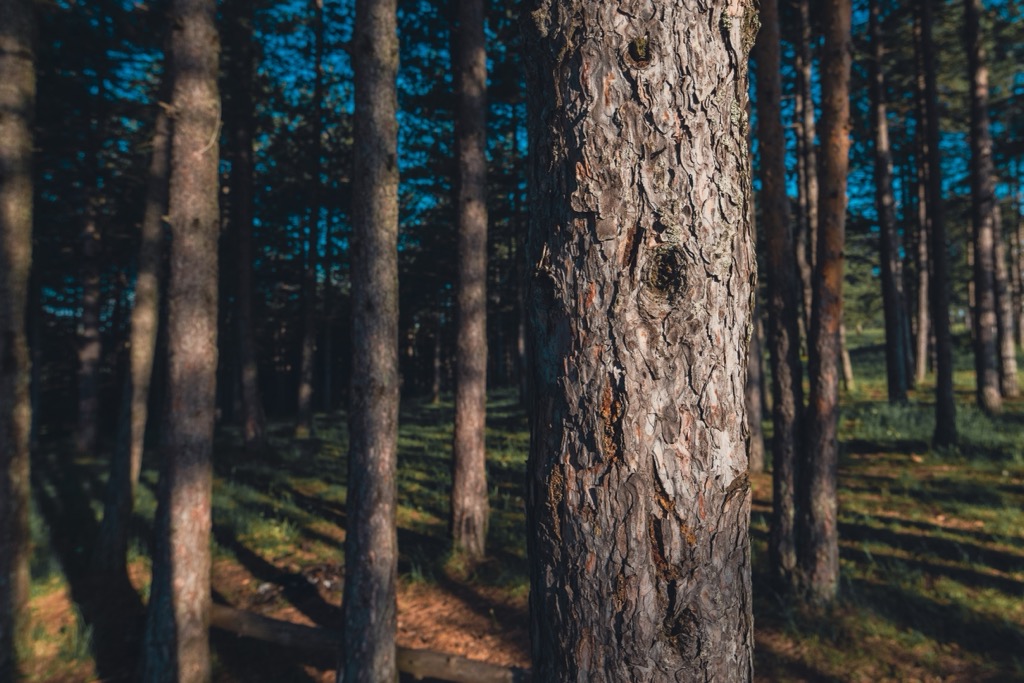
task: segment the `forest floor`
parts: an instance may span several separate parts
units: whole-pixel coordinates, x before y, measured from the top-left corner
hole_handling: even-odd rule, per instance
[[[886,404],[880,347],[873,336],[850,335],[858,388],[844,392],[840,475],[841,599],[828,612],[805,612],[769,587],[766,544],[771,502],[771,475],[755,474],[752,526],[756,633],[757,681],[1024,681],[1024,400],[1011,401],[1001,417],[987,417],[973,407],[973,381],[966,352],[960,355],[957,375],[959,449],[938,454],[927,447],[934,422],[929,384],[904,407]],[[450,556],[446,542],[452,407],[411,401],[403,405],[399,463],[399,644],[508,665],[529,666],[528,585],[522,491],[528,439],[526,420],[511,391],[492,394],[488,418],[488,462],[491,497],[490,560],[469,572]],[[253,459],[240,451],[236,430],[219,429],[215,466],[213,581],[216,601],[283,620],[327,627],[339,626],[343,563],[346,434],[343,415],[319,415],[316,439],[296,442],[283,422],[272,429],[272,456]],[[129,585],[97,587],[86,572],[89,543],[96,530],[107,460],[75,460],[47,438],[34,461],[33,570],[30,682],[39,683],[131,680],[149,579],[149,547],[156,481],[155,460],[147,459],[133,529]],[[300,656],[277,647],[214,631],[215,681],[333,681],[332,661]]]

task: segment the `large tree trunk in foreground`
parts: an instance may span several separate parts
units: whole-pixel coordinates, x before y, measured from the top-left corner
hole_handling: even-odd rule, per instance
[[[769,550],[774,578],[784,587],[792,584],[797,563],[796,536],[796,466],[802,438],[801,419],[803,400],[799,328],[800,304],[802,286],[793,252],[793,237],[789,214],[789,199],[786,192],[785,140],[781,117],[781,69],[778,0],[763,0],[761,7],[761,28],[756,45],[758,126],[761,151],[761,224],[766,248],[765,263],[768,298],[768,339],[772,379],[773,411],[772,465],[773,469],[773,509]]]
[[[152,154],[148,171],[145,209],[141,225],[137,272],[131,321],[129,349],[129,376],[125,383],[121,417],[106,494],[103,518],[92,560],[93,570],[100,574],[120,574],[126,576],[126,557],[129,527],[134,505],[135,492],[141,468],[148,415],[149,394],[160,314],[160,283],[164,234],[163,221],[167,211],[169,168],[170,121],[165,108],[167,96],[171,93],[167,79],[160,90],[152,144]]]
[[[214,0],[174,0],[172,7],[171,70],[173,81],[172,109],[174,118],[169,201],[169,220],[172,237],[170,278],[168,288],[168,322],[167,423],[164,430],[161,513],[167,525],[157,524],[158,530],[166,531],[167,569],[153,570],[166,580],[152,586],[151,607],[169,599],[173,619],[160,624],[143,653],[148,660],[156,649],[168,652],[176,680],[182,683],[209,681],[210,540],[212,476],[211,462],[216,398],[219,211],[218,207],[220,102],[217,84],[219,53]],[[155,619],[159,610],[150,609],[149,619]]]
[[[532,209],[527,258],[533,267],[528,306],[532,389],[531,442],[527,484],[528,545],[531,569],[531,637],[536,681],[750,680],[752,673],[752,633],[747,462],[744,393],[754,264],[747,209],[750,187],[746,141],[747,55],[758,25],[753,7],[739,1],[715,2],[703,11],[694,2],[662,3],[656,16],[583,0],[540,0],[528,18]]]
[[[871,95],[873,115],[875,188],[880,237],[880,259],[885,329],[885,341],[888,399],[890,403],[902,403],[906,402],[908,383],[907,372],[908,364],[904,356],[905,342],[905,309],[901,271],[900,247],[896,224],[895,207],[892,185],[892,160],[885,100],[885,82],[882,66],[884,51],[878,0],[872,0],[870,7],[870,29],[872,49],[871,74]]]
[[[0,27],[0,681],[15,681],[22,670],[17,657],[27,639],[30,541],[29,528],[29,500],[30,494],[29,457],[31,422],[29,383],[31,372],[25,325],[32,249],[33,196],[31,162],[33,141],[32,124],[36,92],[33,9],[30,0],[0,0],[0,16],[5,17]]]
[[[939,142],[939,117],[935,68],[936,59],[932,33],[932,0],[918,0],[920,30],[921,58],[924,74],[924,93],[928,180],[926,195],[929,219],[930,254],[932,265],[930,308],[935,341],[936,371],[936,423],[932,444],[939,448],[954,445],[957,439],[955,416],[956,412],[953,388],[953,362],[952,339],[949,317],[950,291],[950,260],[944,218]]]
[[[347,683],[381,683],[395,680],[397,537],[395,525],[398,409],[399,395],[398,356],[398,288],[397,243],[398,219],[397,107],[396,85],[398,57],[396,0],[357,0],[352,52],[355,80],[352,269],[352,322],[353,348],[348,475],[347,530],[345,543],[346,575],[343,606],[345,643],[344,660],[338,676]]]
[[[458,265],[456,374],[451,509],[451,527],[453,546],[473,561],[484,557],[489,514],[485,454],[486,395],[488,354],[486,317],[487,253],[486,160],[486,65],[483,0],[459,0],[457,36],[455,47],[458,106],[456,137],[459,176],[458,187]]]
[[[801,579],[806,598],[814,604],[833,601],[837,591],[839,574],[837,508],[839,381],[843,311],[842,290],[849,138],[849,92],[851,51],[851,0],[830,0],[825,9],[822,69],[821,166],[819,208],[819,227],[809,348],[810,397],[806,420],[806,437],[800,469],[799,558]]]

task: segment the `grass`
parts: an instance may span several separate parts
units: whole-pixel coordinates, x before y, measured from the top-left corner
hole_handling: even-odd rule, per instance
[[[829,681],[893,680],[1024,681],[1024,401],[1008,401],[1005,414],[992,418],[974,408],[969,359],[961,347],[956,371],[960,446],[951,452],[933,453],[928,445],[934,423],[929,386],[920,387],[902,407],[886,404],[882,353],[876,331],[850,334],[858,388],[842,397],[840,482],[841,598],[828,612],[805,612],[769,587],[766,547],[771,496],[769,475],[755,475],[752,529],[758,680]],[[337,602],[344,536],[347,439],[343,415],[318,415],[315,439],[293,441],[287,423],[272,426],[272,457],[252,458],[239,450],[237,433],[227,427],[218,433],[215,470],[214,527],[215,570],[221,598],[308,615],[314,622],[336,619],[336,607],[317,611],[310,583]],[[446,538],[450,473],[452,404],[411,401],[402,406],[398,476],[401,582],[428,591],[439,585],[471,592],[481,588],[521,600],[528,589],[522,490],[528,443],[526,420],[513,392],[499,391],[490,396],[487,439],[491,511],[489,546],[494,559],[470,572],[450,553]],[[90,672],[103,673],[97,617],[80,604],[74,578],[95,522],[107,462],[70,460],[51,439],[35,464],[33,604],[42,609],[58,594],[66,594],[63,633],[37,625],[31,634],[40,663],[30,681],[89,680]],[[148,460],[133,525],[130,557],[137,591],[146,598],[156,472]],[[253,673],[244,644],[215,639],[218,680],[247,680]],[[274,680],[311,680],[300,668],[273,672]]]

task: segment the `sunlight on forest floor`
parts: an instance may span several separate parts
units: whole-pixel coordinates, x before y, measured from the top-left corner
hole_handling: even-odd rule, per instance
[[[769,588],[766,546],[771,496],[770,474],[755,475],[752,525],[758,681],[1024,681],[1024,400],[1010,401],[1004,415],[991,419],[974,408],[969,356],[961,352],[957,373],[961,446],[956,452],[929,453],[933,408],[915,401],[900,407],[886,405],[881,350],[870,335],[850,335],[858,388],[843,397],[840,519],[842,574],[840,603],[828,613],[804,613]],[[528,665],[527,577],[522,490],[528,440],[526,420],[512,392],[497,392],[489,404],[488,449],[492,512],[489,545],[492,558],[469,576],[449,555],[446,540],[452,407],[409,401],[402,412],[399,471],[401,574],[399,634],[401,644],[520,666]],[[316,439],[293,441],[290,424],[280,423],[272,430],[273,456],[257,461],[240,452],[236,430],[220,430],[216,455],[214,588],[216,600],[277,618],[325,626],[338,626],[343,562],[346,433],[343,415],[320,415]],[[107,461],[76,461],[47,441],[34,461],[33,683],[130,679],[132,663],[124,658],[140,628],[110,625],[90,596],[83,568],[97,521]],[[278,648],[214,633],[217,681],[331,681],[330,663],[294,657]],[[156,468],[150,456],[140,489],[131,550],[131,586],[122,599],[136,619],[148,594],[150,526],[155,505]],[[930,386],[924,386],[923,402],[930,402]]]

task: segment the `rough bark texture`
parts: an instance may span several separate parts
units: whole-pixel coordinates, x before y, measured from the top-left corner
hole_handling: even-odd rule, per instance
[[[806,423],[806,438],[800,470],[799,558],[801,579],[806,598],[815,603],[827,603],[835,598],[839,576],[837,505],[838,431],[839,404],[838,397],[841,347],[843,258],[849,142],[849,88],[852,45],[851,36],[851,6],[849,0],[834,0],[826,5],[823,19],[822,96],[819,220],[811,327],[809,333],[809,363],[810,395]]]
[[[890,403],[902,403],[906,401],[908,384],[907,372],[908,364],[904,356],[905,321],[906,317],[901,269],[900,245],[896,225],[895,204],[892,187],[892,158],[887,117],[885,82],[882,66],[884,54],[879,5],[877,0],[870,2],[870,33],[872,52],[870,88],[873,114],[875,188],[880,240],[880,258],[885,330],[885,341],[888,399]]]
[[[152,143],[152,153],[148,172],[145,206],[141,227],[129,346],[129,377],[125,380],[121,417],[106,494],[103,518],[93,556],[92,566],[95,573],[127,575],[125,566],[129,526],[141,467],[148,416],[149,389],[152,375],[159,317],[164,218],[167,212],[169,168],[170,121],[165,107],[170,93],[169,81],[166,77],[160,93]]]
[[[988,74],[979,27],[980,0],[964,0],[965,37],[970,87],[970,122],[972,220],[974,253],[973,266],[974,303],[972,316],[975,350],[976,390],[978,405],[987,412],[998,413],[1002,408],[1002,396],[1000,390],[995,285],[995,185],[988,111]]]
[[[31,372],[25,325],[32,246],[32,120],[36,93],[33,8],[30,0],[0,0],[0,82],[0,681],[15,681],[19,672],[18,657],[26,630],[29,589],[29,498],[30,492],[29,457],[31,422],[29,383]]]
[[[395,522],[396,500],[396,461],[399,387],[398,364],[398,295],[397,240],[398,218],[397,108],[396,85],[398,58],[396,0],[357,0],[353,46],[355,82],[352,267],[352,321],[353,349],[348,474],[347,531],[345,545],[344,629],[346,646],[338,678],[347,682],[383,683],[397,679],[395,656],[397,543]]]
[[[796,0],[796,9],[799,20],[800,39],[796,49],[796,119],[798,146],[798,189],[800,213],[797,224],[799,230],[795,239],[796,257],[802,289],[803,316],[801,320],[805,330],[809,330],[812,304],[812,281],[818,231],[818,168],[817,163],[815,108],[813,92],[813,56],[812,43],[814,34],[812,28],[810,10],[810,0]]]
[[[607,4],[576,0],[540,0],[525,17],[529,56],[532,214],[527,249],[532,271],[528,302],[532,391],[531,444],[527,485],[528,544],[531,569],[531,634],[536,681],[749,681],[753,672],[747,459],[744,396],[754,265],[747,209],[750,187],[746,141],[747,56],[758,27],[753,7],[741,1]]]
[[[772,377],[773,411],[772,465],[773,469],[773,511],[769,547],[773,573],[782,586],[792,585],[797,564],[796,537],[796,466],[802,438],[801,415],[803,408],[802,369],[800,359],[799,317],[802,289],[797,262],[791,257],[794,247],[786,188],[785,141],[781,117],[781,69],[778,0],[763,0],[761,7],[761,29],[756,43],[758,128],[761,153],[761,228],[764,234],[768,311],[768,340]]]
[[[303,335],[300,358],[295,436],[299,438],[307,438],[313,434],[313,401],[317,327],[316,323],[317,297],[317,278],[321,208],[320,178],[321,172],[321,133],[323,117],[323,61],[324,39],[323,0],[311,0],[313,15],[314,47],[314,71],[315,77],[311,117],[312,121],[309,151],[310,198],[306,253],[306,270],[303,285]]]
[[[939,142],[939,118],[936,77],[936,59],[932,33],[932,0],[918,0],[922,67],[924,75],[924,94],[928,179],[926,196],[929,220],[930,253],[932,268],[930,295],[930,309],[935,342],[936,386],[936,424],[932,443],[937,447],[952,446],[956,441],[956,412],[953,388],[953,363],[952,340],[949,317],[950,291],[950,260],[944,218]]]
[[[171,63],[173,79],[172,111],[174,119],[168,218],[172,234],[170,278],[168,288],[168,332],[167,413],[163,449],[165,482],[160,488],[165,497],[168,566],[166,572],[174,629],[156,632],[156,646],[169,650],[179,683],[209,681],[210,540],[212,475],[211,460],[214,424],[217,357],[218,249],[219,220],[218,197],[218,141],[220,129],[220,99],[217,85],[219,49],[214,0],[174,0],[172,7]],[[150,619],[160,610],[151,609]]]
[[[458,160],[458,266],[456,375],[451,507],[451,527],[453,546],[473,561],[484,557],[489,514],[485,456],[486,393],[488,352],[486,319],[487,249],[486,166],[486,65],[483,0],[459,0],[457,36],[455,48],[458,102],[456,136]]]
[[[253,215],[253,137],[254,131],[252,94],[253,82],[253,4],[247,0],[240,0],[234,4],[233,20],[228,24],[233,73],[229,82],[236,87],[232,90],[229,132],[231,147],[231,226],[234,232],[237,257],[235,264],[236,278],[235,307],[236,329],[241,379],[241,407],[243,440],[247,452],[259,452],[265,447],[265,414],[260,388],[253,320],[252,247]]]

